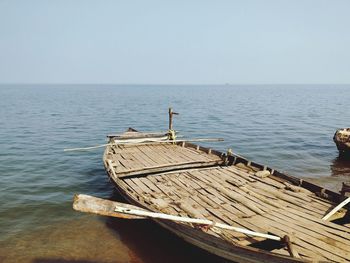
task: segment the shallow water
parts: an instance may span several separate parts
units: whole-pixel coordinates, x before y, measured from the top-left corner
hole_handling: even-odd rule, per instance
[[[106,198],[119,199],[109,182],[102,165],[102,149],[86,152],[63,152],[63,148],[89,146],[104,143],[106,134],[121,132],[130,127],[144,131],[167,130],[167,109],[170,105],[181,114],[175,117],[174,127],[189,137],[223,137],[226,141],[215,143],[202,143],[224,151],[231,147],[236,152],[253,160],[297,176],[307,178],[338,191],[342,181],[350,181],[350,162],[339,159],[332,137],[337,128],[350,126],[350,86],[325,85],[321,86],[282,85],[264,86],[142,86],[67,85],[1,85],[0,93],[0,261],[5,262],[197,262],[214,262],[220,260],[183,243],[154,224],[146,221],[123,221],[78,213],[71,209],[73,193],[85,193]]]

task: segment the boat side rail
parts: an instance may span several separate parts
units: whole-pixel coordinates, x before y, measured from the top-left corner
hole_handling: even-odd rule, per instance
[[[342,200],[342,195],[314,184],[305,180],[278,171],[270,167],[249,160],[237,154],[233,153],[228,154],[218,151],[214,150],[194,144],[186,142],[181,146],[194,148],[206,152],[211,153],[226,159],[226,165],[237,165],[238,163],[242,163],[247,166],[254,168],[258,170],[266,170],[270,172],[270,177],[276,180],[281,180],[285,181],[286,180],[294,185],[302,187],[314,193],[320,197],[329,200],[333,202],[338,203]]]

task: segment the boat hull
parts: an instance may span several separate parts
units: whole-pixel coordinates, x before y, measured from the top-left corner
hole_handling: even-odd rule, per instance
[[[281,173],[269,167],[252,162],[240,156],[232,154],[228,155],[211,149],[202,147],[186,142],[187,143],[167,144],[167,150],[159,144],[151,145],[143,144],[135,146],[106,146],[103,158],[105,168],[110,179],[120,194],[130,203],[153,212],[173,214],[174,210],[167,212],[152,201],[155,193],[154,189],[164,193],[166,197],[173,199],[177,207],[189,215],[191,211],[176,203],[182,198],[181,179],[179,174],[184,172],[183,166],[185,157],[209,158],[210,166],[205,166],[200,162],[195,162],[196,167],[186,168],[186,173],[195,176],[196,171],[200,172],[202,179],[198,178],[188,182],[187,193],[195,190],[199,196],[202,190],[206,192],[206,183],[202,181],[208,176],[208,182],[213,184],[209,190],[219,189],[226,195],[231,196],[221,185],[240,191],[244,188],[240,188],[243,180],[248,187],[258,185],[257,193],[261,193],[262,187],[267,189],[266,195],[275,194],[288,203],[289,208],[295,207],[296,202],[301,205],[299,210],[290,215],[301,215],[308,226],[306,230],[315,229],[323,224],[320,219],[332,206],[332,202],[340,201],[340,195],[336,193],[301,179]],[[304,255],[310,255],[303,258],[290,256],[287,251],[284,243],[279,243],[277,247],[270,250],[260,249],[255,245],[262,241],[261,239],[243,238],[241,241],[239,235],[235,234],[235,240],[218,235],[212,229],[208,232],[192,225],[157,219],[152,219],[158,224],[185,241],[210,253],[234,262],[247,262],[251,263],[264,262],[306,262],[316,254],[312,251],[313,247],[302,232],[302,238],[297,241],[298,250]],[[238,198],[238,203],[245,204],[246,208],[239,205],[241,210],[253,215],[247,216],[254,221],[247,220],[232,211],[225,212],[228,220],[234,221],[233,225],[243,225],[247,228],[254,226],[258,229],[264,229],[264,224],[273,217],[277,216],[280,225],[276,228],[268,223],[265,231],[270,228],[272,234],[282,237],[288,233],[295,233],[293,227],[300,231],[299,226],[284,213],[283,209],[272,215],[264,213],[267,217],[259,216],[261,212],[256,206],[246,202],[239,196],[233,194],[232,199]],[[320,257],[316,256],[315,259],[334,258],[342,260],[345,256],[330,255],[331,247],[325,253],[316,246]],[[268,200],[260,195],[262,200],[251,198],[260,203],[261,207],[272,206],[272,211],[277,211],[273,208],[280,200],[272,198],[273,202],[263,204]],[[313,194],[312,201],[318,208],[314,211],[308,206],[310,198],[305,196],[299,200],[292,199],[306,191],[306,195]],[[206,200],[210,212],[216,213],[215,207],[222,204]],[[161,160],[161,165],[152,166],[151,158]],[[267,178],[259,177],[254,173],[259,170],[261,176],[267,172],[271,177]],[[288,187],[289,196],[283,196],[285,187]],[[217,165],[211,165],[219,159],[224,162]],[[163,201],[164,195],[160,194],[157,200]],[[325,203],[320,207],[321,198],[325,198]],[[145,169],[140,168],[141,161],[145,163]],[[167,187],[173,187],[172,192],[168,192]],[[188,159],[185,165],[193,165]],[[215,194],[211,193],[212,198],[216,198]],[[233,182],[234,186],[226,185]],[[222,178],[228,179],[221,182]],[[167,163],[170,157],[171,163]],[[256,170],[246,171],[252,168]],[[213,205],[209,203],[217,203]]]
[[[307,261],[280,255],[272,255],[269,253],[251,248],[237,246],[233,246],[225,242],[220,239],[211,237],[209,238],[204,234],[190,227],[175,223],[175,222],[152,219],[150,219],[176,236],[190,244],[200,248],[207,252],[230,261],[240,263],[282,263],[309,262]],[[129,195],[123,185],[116,181],[113,175],[105,163],[105,168],[109,178],[121,196],[127,200],[130,204],[147,209],[150,209]]]

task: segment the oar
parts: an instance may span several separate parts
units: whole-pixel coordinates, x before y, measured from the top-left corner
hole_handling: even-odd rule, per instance
[[[82,151],[89,150],[93,149],[100,148],[110,145],[113,145],[113,143],[106,143],[108,144],[104,144],[95,146],[88,147],[74,148],[67,148],[62,151]]]
[[[215,222],[210,220],[177,216],[161,213],[156,213],[148,211],[139,207],[122,203],[98,198],[86,195],[80,194],[74,196],[73,208],[78,211],[91,213],[108,216],[130,219],[152,218],[161,219],[179,222],[183,222],[214,227],[230,230],[246,234],[246,235],[255,236],[278,241],[282,240],[280,237],[273,235],[262,233],[252,231],[247,229],[236,227],[229,225]]]
[[[334,214],[339,210],[349,203],[350,203],[350,197],[349,197],[346,199],[338,205],[333,209],[326,215],[321,219],[323,220],[327,220]]]
[[[119,139],[114,139],[113,142],[105,144],[95,146],[76,148],[64,149],[64,151],[78,151],[89,150],[104,147],[109,145],[113,145],[131,143],[137,143],[154,142],[163,141],[167,140],[168,137],[166,136],[159,138],[154,138],[146,139],[148,138],[136,139],[125,139],[117,140]]]
[[[187,142],[213,142],[224,141],[224,139],[222,138],[202,138],[198,139],[193,139],[173,140],[152,140],[148,139],[141,142],[120,141],[95,146],[78,148],[70,148],[62,150],[64,151],[82,151],[94,149],[103,147],[111,145],[140,145],[150,143],[154,144],[161,143],[168,143]]]
[[[136,215],[131,215],[120,213],[114,211],[116,206],[128,208],[135,208],[134,206],[127,204],[95,197],[83,194],[75,194],[73,201],[73,209],[77,211],[96,214],[101,215],[121,218],[126,219],[145,219],[145,217],[135,216]],[[143,208],[138,208],[141,209]]]

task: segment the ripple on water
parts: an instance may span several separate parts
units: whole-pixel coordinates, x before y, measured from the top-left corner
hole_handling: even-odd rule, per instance
[[[212,258],[202,252],[184,244],[155,225],[145,221],[139,222],[121,221],[83,215],[72,210],[71,201],[74,193],[85,193],[107,198],[114,197],[114,191],[103,169],[102,158],[103,148],[95,151],[73,153],[63,152],[63,148],[87,146],[106,143],[105,134],[121,132],[130,127],[146,131],[167,130],[167,109],[170,105],[181,114],[174,119],[174,127],[189,137],[224,137],[224,142],[202,144],[225,152],[230,147],[236,152],[253,160],[287,172],[291,174],[308,178],[333,189],[339,189],[342,181],[350,180],[350,162],[339,159],[332,138],[336,128],[349,126],[350,116],[342,114],[350,111],[350,86],[289,86],[171,86],[146,86],[80,85],[28,86],[0,86],[0,97],[7,99],[1,101],[0,126],[0,260],[7,262],[182,262],[216,262],[216,257]]]

